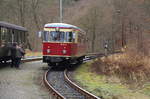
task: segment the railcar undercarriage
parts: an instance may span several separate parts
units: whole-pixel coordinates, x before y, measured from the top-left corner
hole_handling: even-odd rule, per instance
[[[52,67],[57,66],[62,66],[59,64],[64,64],[62,65],[63,67],[66,63],[66,65],[71,64],[79,64],[77,63],[81,64],[83,62],[83,58],[85,58],[85,56],[79,57],[55,57],[47,56],[43,56],[43,62],[48,63],[48,66]]]

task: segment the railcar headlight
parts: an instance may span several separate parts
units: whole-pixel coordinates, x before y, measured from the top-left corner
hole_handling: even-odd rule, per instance
[[[65,50],[62,51],[64,55],[65,54],[68,52]]]
[[[47,53],[50,53],[51,52],[50,49],[47,49]]]

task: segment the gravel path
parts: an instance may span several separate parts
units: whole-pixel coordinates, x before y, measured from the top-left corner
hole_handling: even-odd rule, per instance
[[[47,90],[44,86],[42,79],[42,78],[44,71],[49,67],[45,65],[47,64],[42,64],[42,62],[40,61],[36,62],[33,62],[21,64],[21,70],[17,70],[16,68],[10,68],[9,66],[5,67],[0,67],[0,99],[53,99],[50,95]]]

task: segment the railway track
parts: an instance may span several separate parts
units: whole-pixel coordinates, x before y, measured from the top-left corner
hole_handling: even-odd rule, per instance
[[[102,99],[92,94],[81,88],[74,83],[70,80],[69,79],[67,75],[67,70],[63,71],[58,71],[50,69],[50,70],[45,73],[44,78],[44,82],[47,87],[56,99]]]
[[[83,89],[79,87],[74,83],[70,80],[69,79],[67,75],[67,70],[63,71],[58,71],[50,69],[50,70],[46,72],[44,77],[44,81],[47,86],[52,93],[55,98],[52,99],[100,99],[100,98],[93,95]],[[43,59],[40,57],[36,57],[34,58],[22,59],[22,62],[26,62],[37,61]]]
[[[32,57],[34,58],[29,58],[21,59],[21,61],[22,63],[29,62],[42,60],[42,57]],[[0,64],[3,65],[1,64],[6,65],[11,63],[11,60],[7,61],[6,60],[6,64],[5,62],[1,62]]]
[[[60,71],[58,70],[49,69],[45,74],[43,78],[45,84],[54,97],[54,99],[103,99],[101,98],[96,96],[83,89],[77,85],[69,79],[67,73],[67,69],[63,71],[61,69]],[[104,56],[104,54],[89,54],[84,60],[84,62],[100,57]],[[24,62],[28,62],[33,61],[40,60],[43,58],[32,58],[34,59],[21,60]]]
[[[60,70],[62,71],[50,69],[45,73],[44,78],[44,82],[47,87],[53,95],[55,98],[56,99],[102,99],[88,92],[77,85],[69,79],[67,74],[67,70],[64,71]],[[87,56],[84,60],[85,61],[91,60],[96,58],[98,57],[105,56],[102,54],[91,54]],[[22,62],[28,62],[40,60],[43,58],[39,57],[40,58],[36,57],[38,58],[33,58],[23,59]]]
[[[42,60],[42,57],[35,57],[31,58],[23,59],[20,61],[24,62],[28,62],[35,61]]]
[[[45,73],[44,78],[44,82],[45,84],[51,92],[56,99],[100,99],[100,98],[92,94],[81,88],[74,83],[68,78],[67,73],[67,69],[63,71],[56,70],[58,71],[51,69],[50,69]],[[22,62],[28,62],[40,60],[43,58],[40,57],[35,57],[37,58],[33,58],[23,59]],[[93,57],[89,57],[86,59],[84,60],[90,60],[97,57],[97,56],[95,57],[91,56]]]

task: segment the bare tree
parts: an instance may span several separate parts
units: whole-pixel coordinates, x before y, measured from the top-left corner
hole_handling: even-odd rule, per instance
[[[25,26],[25,16],[26,4],[25,6],[26,0],[17,0],[18,8],[18,15],[19,13],[18,18],[22,26]]]
[[[39,31],[40,29],[39,22],[38,15],[37,11],[39,3],[39,0],[31,0],[31,8],[33,16],[34,21],[36,26]]]

